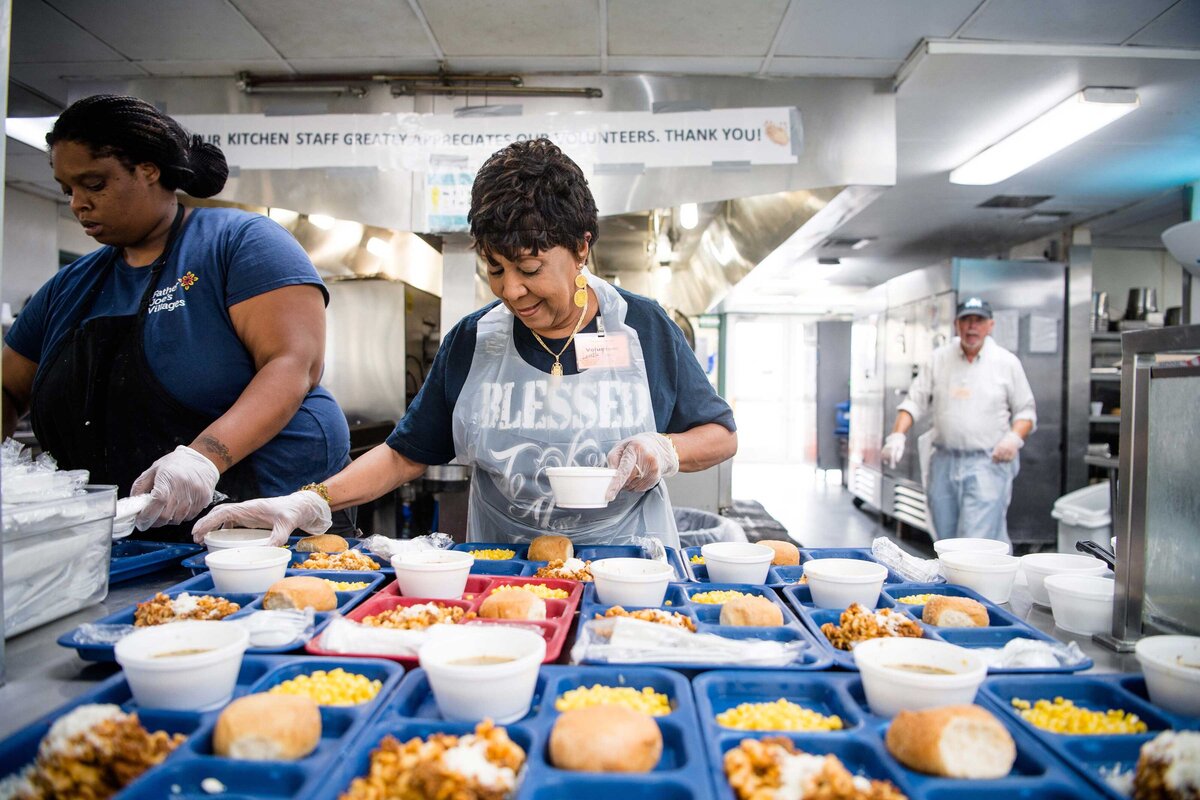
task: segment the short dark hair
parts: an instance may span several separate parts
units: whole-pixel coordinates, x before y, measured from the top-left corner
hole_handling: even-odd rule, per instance
[[[473,184],[468,219],[476,251],[490,261],[494,253],[512,261],[523,251],[535,253],[563,245],[576,254],[583,249],[588,233],[593,246],[598,236],[597,211],[595,201],[580,167],[547,138],[514,142],[489,157],[477,174]]]
[[[51,147],[62,141],[71,141],[86,145],[95,157],[114,157],[131,171],[139,163],[154,163],[160,169],[162,185],[169,190],[180,189],[192,196],[200,198],[210,197],[220,192],[228,176],[228,166],[220,148],[188,133],[180,124],[149,103],[135,97],[116,95],[94,95],[75,102],[58,117],[46,140]]]

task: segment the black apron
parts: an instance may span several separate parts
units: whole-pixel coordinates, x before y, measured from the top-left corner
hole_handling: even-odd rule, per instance
[[[144,329],[150,301],[183,225],[184,207],[179,207],[162,254],[150,267],[150,277],[136,314],[95,318],[76,325],[40,363],[32,386],[31,423],[41,448],[53,455],[61,469],[89,469],[92,484],[117,484],[120,497],[127,496],[134,481],[156,460],[181,445],[189,445],[217,418],[194,410],[177,401],[154,376],[144,349]],[[258,481],[247,458],[223,473],[216,488],[236,501],[259,497]],[[102,273],[82,305],[79,320],[87,316],[118,257],[119,249],[114,248],[98,267]],[[141,537],[169,541],[191,541],[192,520],[179,525],[153,528]]]

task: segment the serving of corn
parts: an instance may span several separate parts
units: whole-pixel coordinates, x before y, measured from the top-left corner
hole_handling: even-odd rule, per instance
[[[734,590],[711,590],[713,591],[700,592],[692,595],[690,599],[694,603],[719,605],[740,597],[748,596],[747,594]]]
[[[705,558],[699,554],[690,556],[689,562],[695,564],[705,564]]]
[[[361,674],[347,672],[340,667],[329,671],[317,670],[309,674],[302,674],[278,684],[270,689],[268,693],[308,696],[321,706],[348,706],[357,705],[372,700],[380,691],[382,684],[380,680],[372,680]]]
[[[925,605],[929,600],[937,595],[930,593],[925,594],[916,594],[903,597],[897,598],[897,602],[909,605]]]
[[[541,584],[529,583],[531,584],[508,584],[498,586],[492,590],[491,594],[504,591],[520,590],[527,591],[535,595],[544,599],[566,599],[570,596],[566,590],[551,587]]]
[[[370,585],[369,582],[355,582],[335,581],[326,579],[335,592],[350,591],[355,591],[367,588]]]
[[[1105,711],[1092,710],[1075,705],[1072,701],[1058,696],[1053,701],[1040,699],[1033,703],[1020,698],[1012,698],[1011,703],[1025,720],[1035,726],[1054,733],[1076,735],[1102,735],[1146,733],[1148,726],[1135,714],[1119,709],[1109,709]]]
[[[604,705],[620,705],[653,716],[664,716],[672,713],[668,697],[647,687],[640,690],[629,687],[614,687],[595,684],[590,687],[581,687],[567,691],[555,700],[555,709],[561,712]]]
[[[774,731],[834,731],[844,729],[844,724],[838,715],[827,716],[781,698],[773,702],[753,703],[743,703],[716,715],[716,722],[723,727],[739,730]]]
[[[479,549],[471,551],[472,555],[477,559],[490,560],[501,560],[512,559],[515,555],[515,551],[511,549],[497,548],[491,548],[487,549]]]

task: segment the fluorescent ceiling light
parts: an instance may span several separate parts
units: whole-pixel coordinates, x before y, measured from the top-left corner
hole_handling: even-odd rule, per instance
[[[268,216],[283,227],[290,229],[294,227],[299,217],[299,213],[292,210],[276,207],[270,207],[268,210]]]
[[[385,258],[391,253],[391,244],[383,239],[376,237],[370,237],[367,243],[366,248],[370,253],[380,258]]]
[[[873,242],[873,238],[860,238],[851,245],[851,249],[856,251],[864,249]]]
[[[307,219],[311,224],[322,230],[331,230],[337,221],[331,216],[319,214],[310,214]]]
[[[664,283],[669,283],[673,275],[672,267],[664,265],[656,268],[654,272],[654,276],[657,281]]]
[[[6,135],[32,147],[44,151],[49,151],[45,138],[51,129],[56,118],[52,117],[26,118],[10,118],[5,120],[5,131]]]
[[[697,225],[699,220],[698,211],[698,205],[695,203],[685,203],[680,205],[679,210],[679,224],[685,229],[689,230],[694,229]]]
[[[655,251],[655,259],[661,263],[671,261],[675,255],[668,235],[665,232],[660,234],[657,239]]]
[[[948,180],[954,184],[983,185],[998,183],[1054,154],[1136,109],[1140,103],[1137,92],[1127,89],[1085,88],[999,142],[986,149],[951,172]]]

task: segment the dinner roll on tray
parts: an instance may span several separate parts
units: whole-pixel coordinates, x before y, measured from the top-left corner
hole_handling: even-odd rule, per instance
[[[572,771],[645,773],[653,770],[661,757],[663,746],[661,731],[652,717],[645,713],[624,706],[602,705],[568,711],[560,715],[552,729],[549,742],[550,761],[557,768]]]
[[[300,609],[311,607],[316,611],[330,611],[338,606],[335,590],[326,579],[307,576],[294,576],[281,579],[270,586],[263,598],[263,608],[267,610],[288,609]]]
[[[782,613],[779,607],[762,596],[756,595],[747,595],[730,600],[722,605],[719,620],[720,625],[737,626],[770,627],[780,626],[784,624]]]
[[[334,534],[323,534],[303,537],[295,545],[295,552],[307,552],[338,553],[348,551],[349,545],[345,538]]]
[[[321,737],[321,719],[318,704],[308,696],[259,693],[238,698],[225,707],[218,718],[213,735],[213,750],[215,755],[244,760],[299,760],[317,748]]]
[[[785,541],[767,540],[761,540],[756,543],[772,548],[774,555],[771,565],[782,566],[793,566],[799,564],[799,551],[796,545],[790,542]]]
[[[940,627],[989,627],[989,617],[986,607],[974,599],[963,597],[937,595],[930,598],[924,606],[922,621],[927,624]]]
[[[1009,732],[991,713],[975,704],[942,707],[916,712],[901,710],[890,724],[886,736],[886,748],[900,762],[911,769],[928,774],[955,778],[978,779],[993,779],[1008,776],[1016,759],[1016,746]]]
[[[573,544],[568,537],[559,535],[545,535],[534,538],[530,544],[527,557],[531,561],[546,561],[561,560],[565,561],[572,558],[574,554]]]
[[[479,610],[479,616],[483,618],[518,620],[545,620],[547,616],[545,600],[531,592],[523,590],[511,590],[492,593],[482,603]]]

